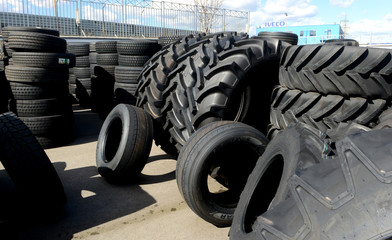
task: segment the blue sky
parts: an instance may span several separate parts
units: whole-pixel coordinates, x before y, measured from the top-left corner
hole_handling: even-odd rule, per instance
[[[366,0],[263,0],[259,1],[251,0],[224,0],[224,8],[250,11],[251,15],[250,28],[250,35],[255,34],[256,27],[270,21],[286,21],[288,26],[301,25],[326,24],[340,23],[346,16],[348,21],[348,33],[354,35],[364,35],[372,33],[374,35],[383,34],[392,36],[392,0],[374,0],[370,1]],[[287,19],[284,13],[288,14]]]

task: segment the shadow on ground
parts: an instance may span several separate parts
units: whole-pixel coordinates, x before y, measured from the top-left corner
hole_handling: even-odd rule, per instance
[[[92,166],[68,170],[64,171],[67,163],[61,162],[54,165],[63,183],[68,201],[64,208],[62,215],[56,221],[48,222],[31,213],[24,211],[22,206],[26,203],[21,199],[12,182],[9,178],[5,170],[0,170],[0,194],[1,198],[0,203],[0,221],[8,217],[7,221],[0,223],[0,229],[1,239],[72,239],[74,234],[90,228],[119,218],[128,215],[153,204],[156,202],[149,194],[142,190],[138,184],[133,184],[118,186],[109,184],[98,175],[96,168]]]

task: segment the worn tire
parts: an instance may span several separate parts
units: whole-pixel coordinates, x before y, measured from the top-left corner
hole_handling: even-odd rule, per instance
[[[389,239],[392,235],[392,223],[384,220],[392,218],[392,212],[389,205],[392,193],[391,182],[391,171],[390,150],[392,146],[391,130],[378,130],[351,135],[336,143],[339,155],[333,159],[324,159],[319,164],[294,172],[286,181],[281,181],[281,185],[286,185],[289,193],[286,198],[282,198],[274,205],[269,207],[265,213],[257,206],[257,197],[262,197],[261,191],[256,187],[256,183],[260,177],[257,166],[253,171],[243,192],[230,231],[230,240],[281,239]]]
[[[335,127],[340,122],[345,122],[352,121],[359,124],[370,127],[374,126],[377,122],[377,118],[389,104],[386,100],[380,99],[369,99],[357,97],[346,98],[339,95],[325,95],[315,92],[306,93],[298,90],[292,90],[282,87],[276,87],[272,93],[273,100],[271,105],[270,120],[273,125],[279,129],[284,129],[292,123],[301,122],[308,124],[324,132]]]
[[[76,56],[75,59],[75,67],[90,67],[89,55],[88,57],[88,55],[86,56]]]
[[[0,159],[7,172],[17,187],[23,195],[24,203],[31,208],[37,209],[40,214],[46,211],[50,212],[61,207],[66,202],[66,198],[62,184],[51,162],[44,151],[25,124],[12,113],[10,112],[0,115]]]
[[[48,116],[51,115],[60,115],[69,114],[70,111],[72,111],[70,102],[68,98],[54,98],[50,99],[45,99],[23,100],[16,100],[16,114],[20,117]]]
[[[113,109],[106,118],[101,129],[98,139],[96,155],[96,162],[99,174],[109,181],[119,183],[129,181],[138,177],[147,162],[152,145],[153,129],[151,116],[143,110],[129,105],[120,104]]]
[[[279,74],[280,84],[290,89],[298,89],[307,92],[318,92],[324,94],[334,94],[347,97],[352,96],[356,96],[368,98],[380,98],[387,99],[391,97],[392,91],[392,51],[389,49],[381,49],[331,45],[325,45],[290,46],[283,52]]]
[[[162,36],[158,37],[158,44],[159,44],[163,47],[165,47],[166,46],[174,43],[181,40],[181,39],[186,36]]]
[[[268,141],[262,133],[247,125],[234,122],[222,121],[209,124],[199,130],[189,139],[184,147],[181,151],[177,161],[176,174],[177,184],[181,193],[189,207],[198,215],[205,220],[217,226],[226,227],[231,225],[232,218],[242,190],[250,173],[255,165],[257,160],[263,153]],[[210,188],[208,177],[209,176],[216,181]],[[219,187],[218,191],[213,190],[212,186]]]
[[[74,67],[73,69],[75,78],[87,78],[91,77],[91,71],[90,67]]]
[[[15,52],[12,57],[14,65],[16,65],[28,67],[49,68],[53,67],[58,68],[70,68],[75,66],[75,55],[68,53],[48,53],[26,52]]]

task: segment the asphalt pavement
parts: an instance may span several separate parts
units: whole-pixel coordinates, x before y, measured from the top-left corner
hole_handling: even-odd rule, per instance
[[[46,150],[47,154],[55,167],[62,181],[67,197],[67,203],[62,214],[54,220],[47,221],[36,213],[31,213],[23,210],[24,200],[20,199],[16,189],[2,166],[0,164],[0,239],[90,239],[115,240],[119,239],[180,240],[190,239],[195,240],[223,239],[227,240],[229,228],[219,228],[203,220],[194,213],[190,209],[184,201],[177,187],[175,176],[176,160],[167,155],[158,147],[153,144],[149,160],[140,177],[135,183],[120,185],[109,184],[98,174],[95,162],[95,155],[98,136],[103,121],[99,119],[97,115],[89,110],[75,108],[75,140],[66,146]]]

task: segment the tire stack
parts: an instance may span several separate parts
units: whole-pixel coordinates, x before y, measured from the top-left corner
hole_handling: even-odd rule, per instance
[[[90,42],[89,47],[89,51],[90,49],[89,56],[90,66],[91,78],[94,74],[94,68],[97,64],[97,55],[96,48],[95,46],[96,42]]]
[[[138,77],[143,68],[144,64],[162,47],[154,40],[129,40],[125,41],[119,41],[117,44],[118,59],[119,65],[115,67],[114,102],[115,100],[115,104],[124,103],[134,105],[136,104],[135,92],[137,88],[138,82]]]
[[[73,73],[69,77],[70,88],[70,92],[73,93],[78,100],[80,106],[86,108],[90,108],[91,84],[91,75],[89,53],[90,53],[89,48],[90,43],[69,43],[67,46],[67,51],[75,55],[75,66],[76,67],[72,68]]]
[[[95,49],[97,53],[96,58],[97,64],[94,68],[93,74],[95,75],[91,79],[91,84],[92,111],[97,112],[101,119],[104,119],[114,106],[114,92],[115,72],[115,68],[118,64],[117,41],[99,41],[95,43]]]
[[[73,116],[71,102],[69,97],[68,82],[68,68],[74,66],[75,62],[74,55],[66,53],[66,41],[58,37],[58,32],[49,30],[49,34],[37,32],[11,31],[8,38],[9,47],[13,50],[13,64],[6,67],[5,71],[7,79],[10,83],[12,94],[12,104],[10,107],[30,129],[42,146],[46,148],[62,145],[72,140],[73,136]]]
[[[5,74],[5,68],[8,64],[8,57],[6,54],[4,47],[4,41],[1,41],[0,44],[0,94],[0,114],[8,111],[8,102],[10,95],[10,88],[9,84],[6,79]]]

